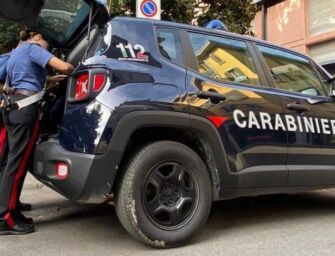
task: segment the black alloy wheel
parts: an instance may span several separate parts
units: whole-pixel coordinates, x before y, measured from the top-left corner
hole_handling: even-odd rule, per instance
[[[171,141],[159,141],[147,145],[137,151],[129,160],[117,182],[119,186],[116,192],[116,212],[119,219],[126,230],[137,240],[150,246],[158,248],[169,248],[178,246],[184,243],[188,240],[198,231],[204,226],[208,218],[212,202],[212,187],[209,173],[204,163],[198,155],[190,148],[180,143]]]
[[[162,229],[171,230],[177,229],[186,224],[192,216],[193,214],[199,199],[199,192],[197,180],[191,170],[179,163],[171,161],[159,165],[151,170],[146,180],[142,193],[143,202],[146,212],[153,223],[154,224]]]

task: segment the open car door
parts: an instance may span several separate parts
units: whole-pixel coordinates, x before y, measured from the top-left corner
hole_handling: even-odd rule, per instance
[[[76,38],[80,37],[85,33],[90,20],[91,20],[92,24],[96,24],[99,26],[103,26],[110,18],[108,11],[102,0],[1,0],[2,4],[2,8],[0,10],[0,18],[17,22],[39,30],[45,34],[52,42],[54,46],[61,47],[68,47],[75,43]]]

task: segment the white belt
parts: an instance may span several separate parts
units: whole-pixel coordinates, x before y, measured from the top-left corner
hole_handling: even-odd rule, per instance
[[[23,99],[15,102],[11,105],[13,106],[9,106],[9,109],[14,110],[19,110],[23,108],[33,104],[40,101],[43,97],[45,93],[45,90],[42,90],[42,91],[38,93]]]

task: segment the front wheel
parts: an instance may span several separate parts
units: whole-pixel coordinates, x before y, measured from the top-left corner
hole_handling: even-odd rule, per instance
[[[166,248],[178,246],[183,243],[188,239],[206,223],[209,214],[212,201],[212,193],[210,177],[203,162],[200,158],[194,151],[182,144],[170,141],[163,141],[150,144],[141,149],[130,161],[126,169],[117,195],[116,206],[116,212],[122,224],[131,235],[138,240],[148,245],[159,248]]]

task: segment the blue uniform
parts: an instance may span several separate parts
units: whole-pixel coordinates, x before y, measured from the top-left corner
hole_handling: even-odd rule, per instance
[[[8,136],[9,153],[6,166],[3,171],[0,187],[0,231],[16,230],[18,225],[22,225],[22,218],[19,213],[19,197],[21,193],[24,180],[27,170],[28,161],[31,154],[31,150],[38,137],[39,127],[39,122],[38,118],[39,108],[37,104],[32,104],[19,110],[4,111],[3,116]],[[40,92],[43,88],[46,78],[46,66],[53,55],[37,44],[33,44],[26,42],[13,51],[7,63],[7,72],[11,86],[14,90],[14,95],[11,96],[11,101],[15,102],[28,97],[20,92],[16,93],[16,89],[23,89],[35,92]],[[33,225],[23,226],[25,232],[29,233],[34,231]]]
[[[7,72],[11,86],[14,90],[17,89],[25,89],[30,91],[39,92],[43,89],[46,79],[46,66],[47,64],[53,56],[52,54],[37,44],[26,42],[17,48],[12,52],[7,64]]]

